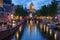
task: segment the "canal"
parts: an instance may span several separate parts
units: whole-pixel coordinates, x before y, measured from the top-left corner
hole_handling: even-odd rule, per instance
[[[38,25],[34,23],[30,22],[32,23],[27,23],[23,26],[22,24],[20,27],[12,36],[8,36],[10,37],[3,39],[6,40],[48,40],[48,38],[43,35],[42,34],[38,28]],[[24,26],[24,30],[23,28]]]

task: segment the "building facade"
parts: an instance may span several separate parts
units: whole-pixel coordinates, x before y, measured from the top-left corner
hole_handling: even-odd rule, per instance
[[[60,23],[60,0],[57,0],[58,4],[57,9],[57,16]]]
[[[0,0],[0,7],[3,7],[3,0]]]
[[[4,16],[4,11],[3,4],[3,0],[0,0],[0,18],[3,18]]]
[[[12,0],[3,0],[3,5],[5,12],[5,17],[6,17],[11,14],[12,10]]]
[[[15,10],[17,7],[17,5],[12,4],[12,8],[11,6],[12,10],[12,14],[15,14]]]
[[[57,11],[57,13],[60,14],[60,1],[56,1],[58,2]]]
[[[0,0],[0,22],[6,21],[5,20],[5,18],[9,15],[10,15],[12,11],[12,7],[11,3],[12,5],[12,0]]]

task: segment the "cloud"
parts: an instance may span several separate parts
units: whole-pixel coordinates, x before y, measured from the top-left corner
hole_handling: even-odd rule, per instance
[[[16,5],[22,5],[27,4],[25,3],[32,1],[30,0],[12,0],[12,4],[13,3]]]
[[[25,5],[28,9],[30,7],[31,1],[34,5],[35,9],[37,9],[41,8],[41,6],[45,5],[46,3],[46,5],[50,3],[51,3],[52,0],[12,0],[14,4],[16,4],[17,6],[17,4],[21,5]]]
[[[31,2],[28,2],[26,7],[29,8],[29,7],[31,3],[32,2],[34,5],[35,9],[37,9],[41,8],[41,6],[45,5],[50,4],[52,0],[48,1],[50,0],[32,0]]]
[[[19,2],[21,1],[17,0],[12,0],[12,3],[16,4],[14,5],[19,5],[20,3]]]

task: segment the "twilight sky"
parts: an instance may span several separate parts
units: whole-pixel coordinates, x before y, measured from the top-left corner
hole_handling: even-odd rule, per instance
[[[12,0],[12,4],[13,3],[16,5],[23,5],[27,7],[29,10],[29,7],[31,3],[31,1],[34,5],[35,9],[37,9],[41,8],[41,6],[45,5],[46,3],[46,5],[51,3],[52,0]]]

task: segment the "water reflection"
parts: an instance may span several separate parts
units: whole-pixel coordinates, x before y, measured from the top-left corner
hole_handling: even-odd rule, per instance
[[[16,39],[18,40],[19,36],[19,34],[20,33],[16,32]]]
[[[20,25],[19,30],[21,33],[23,25]]]
[[[40,26],[41,32],[42,30],[43,25],[41,23]]]
[[[37,27],[35,23],[31,20],[28,26],[28,29],[31,35],[33,31],[34,32],[35,30],[35,33],[37,28],[35,27]]]
[[[57,37],[57,32],[55,32],[54,37],[55,40],[58,40],[56,39]]]
[[[13,40],[19,40],[20,36],[19,32],[17,31],[14,35],[12,39]]]
[[[17,30],[12,39],[13,40],[21,40],[22,36],[24,31],[23,32],[24,28],[24,25],[22,25],[24,24],[20,25],[19,29]]]
[[[25,29],[21,40],[47,40],[47,38],[43,37],[43,36],[39,31],[37,28],[37,25],[33,23],[32,19],[30,22],[30,23],[25,26],[26,28]]]
[[[50,29],[50,37],[52,34],[52,29]]]
[[[31,19],[30,23],[28,23],[25,25],[20,25],[19,29],[15,32],[17,33],[13,33],[15,34],[12,36],[11,40],[47,40],[47,38],[43,36],[38,28],[37,29],[38,25],[37,27],[38,24],[35,24]],[[41,24],[42,25],[39,24],[39,25],[41,28],[41,30],[43,25]]]

